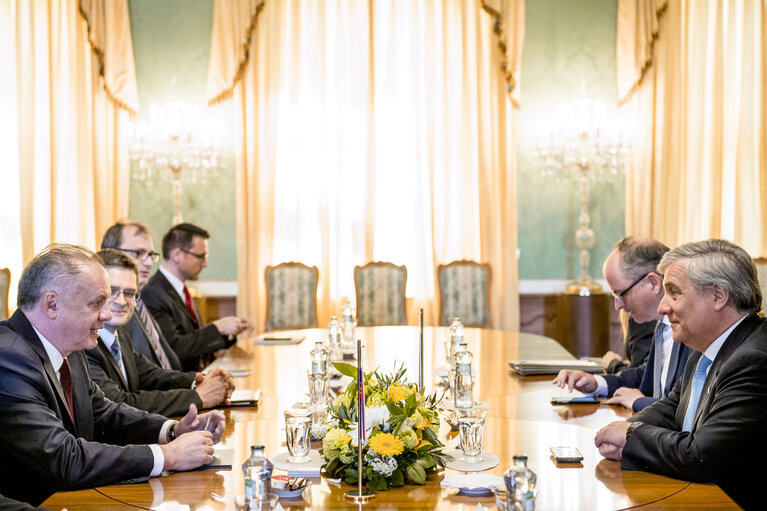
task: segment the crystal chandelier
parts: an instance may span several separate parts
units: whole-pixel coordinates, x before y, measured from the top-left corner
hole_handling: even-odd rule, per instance
[[[595,234],[590,225],[589,206],[589,185],[592,180],[610,181],[623,171],[623,162],[629,148],[625,129],[617,116],[611,116],[605,103],[586,98],[582,98],[574,101],[559,103],[555,115],[547,116],[539,127],[538,142],[536,146],[536,155],[543,175],[552,177],[563,184],[577,183],[580,191],[579,227],[575,234],[576,245],[580,250],[580,274],[567,289],[568,294],[587,295],[604,292],[588,273],[590,251],[595,241]]]
[[[215,140],[215,135],[222,132],[209,120],[200,120],[200,107],[186,102],[172,100],[160,105],[150,105],[149,121],[142,121],[134,124],[129,153],[130,160],[133,165],[133,174],[138,180],[172,182],[174,212],[172,221],[174,225],[183,222],[182,213],[182,179],[190,184],[205,183],[216,176],[221,167],[224,154],[221,144]]]

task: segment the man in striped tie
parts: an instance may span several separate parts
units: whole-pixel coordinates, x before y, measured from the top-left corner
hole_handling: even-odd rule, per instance
[[[127,219],[118,222],[111,226],[104,235],[101,245],[101,249],[113,248],[123,251],[135,262],[139,269],[138,286],[139,293],[136,298],[135,305],[135,312],[124,328],[128,331],[135,350],[145,356],[154,364],[164,369],[182,370],[181,362],[162,333],[156,321],[144,304],[140,293],[149,279],[153,264],[159,260],[159,253],[155,252],[152,237],[148,226],[138,221]]]
[[[627,237],[619,241],[604,263],[603,272],[606,282],[610,287],[616,309],[627,311],[638,324],[651,322],[655,325],[651,348],[648,357],[639,365],[627,368],[614,375],[592,375],[582,371],[562,370],[554,381],[557,385],[601,396],[612,396],[606,403],[619,405],[638,411],[653,403],[669,392],[677,380],[682,376],[690,351],[686,346],[673,342],[672,334],[667,317],[657,310],[664,293],[662,283],[663,277],[656,268],[661,259],[669,250],[667,246],[654,239],[642,237]]]
[[[664,296],[657,311],[668,316],[675,341],[683,343],[693,350],[683,376],[669,394],[626,421],[612,422],[597,433],[595,443],[602,455],[609,459],[620,460],[622,468],[648,471],[694,482],[717,483],[741,506],[751,510],[763,505],[761,495],[761,467],[767,453],[767,363],[767,324],[756,314],[762,306],[762,296],[754,263],[748,253],[733,243],[717,238],[682,245],[668,252],[662,259],[657,271],[664,275]]]

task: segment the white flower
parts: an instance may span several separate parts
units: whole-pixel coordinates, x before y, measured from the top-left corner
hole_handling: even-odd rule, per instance
[[[388,477],[397,469],[398,465],[397,460],[393,457],[387,456],[382,458],[374,457],[368,457],[366,460],[374,471],[384,476],[384,477]]]
[[[391,417],[390,412],[386,406],[380,405],[382,406],[364,407],[365,427],[364,443],[366,446],[373,428],[377,426],[385,425],[387,420]],[[358,422],[354,422],[349,425],[349,429],[348,433],[352,439],[351,444],[356,447],[358,438]]]
[[[319,440],[323,439],[327,432],[331,427],[329,421],[321,423],[313,423],[311,427],[311,433],[313,437]]]

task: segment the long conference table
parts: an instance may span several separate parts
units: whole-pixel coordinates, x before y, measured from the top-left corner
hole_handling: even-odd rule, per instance
[[[537,335],[468,328],[465,337],[474,356],[475,398],[490,404],[484,432],[484,450],[500,457],[500,464],[485,473],[500,475],[511,466],[514,454],[527,454],[529,467],[538,475],[538,493],[535,503],[537,510],[691,509],[740,509],[727,495],[715,485],[696,484],[644,472],[620,470],[620,463],[601,458],[593,442],[595,432],[607,423],[632,415],[628,409],[606,405],[551,406],[549,397],[566,393],[551,384],[551,376],[518,376],[507,369],[509,360],[566,359],[573,358],[557,341]],[[234,453],[232,469],[212,469],[170,474],[138,484],[113,485],[52,495],[43,505],[52,509],[84,510],[89,509],[225,510],[236,509],[235,497],[243,492],[243,476],[239,466],[249,455],[249,445],[264,444],[269,459],[285,451],[282,411],[308,399],[307,371],[314,342],[327,336],[325,329],[279,332],[279,336],[304,335],[306,340],[296,345],[253,345],[254,336],[243,337],[212,365],[231,369],[248,369],[248,376],[236,378],[238,389],[262,389],[262,401],[258,408],[225,408],[226,428],[221,445]],[[453,509],[457,510],[496,509],[494,496],[468,497],[451,488],[439,486],[443,477],[459,473],[449,469],[429,476],[425,485],[406,485],[378,493],[375,499],[361,507],[373,509]],[[418,382],[419,334],[415,326],[357,328],[357,336],[363,340],[364,369],[391,372],[395,363],[404,362],[409,382]],[[316,479],[299,500],[280,499],[283,509],[359,509],[358,505],[344,499],[344,493],[352,486],[331,484],[324,478]],[[448,328],[427,326],[424,333],[424,380],[427,392],[440,391],[438,369],[445,366],[444,341]],[[576,446],[585,458],[580,466],[557,466],[549,455],[551,446]],[[449,451],[456,442],[456,433],[442,420],[440,435]]]

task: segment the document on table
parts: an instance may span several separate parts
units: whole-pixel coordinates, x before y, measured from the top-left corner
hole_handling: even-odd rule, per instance
[[[590,373],[600,373],[604,371],[603,366],[592,361],[581,359],[572,359],[570,360],[540,360],[510,361],[509,365],[512,370],[522,375],[554,375],[558,374],[560,370],[565,369],[579,370]]]

